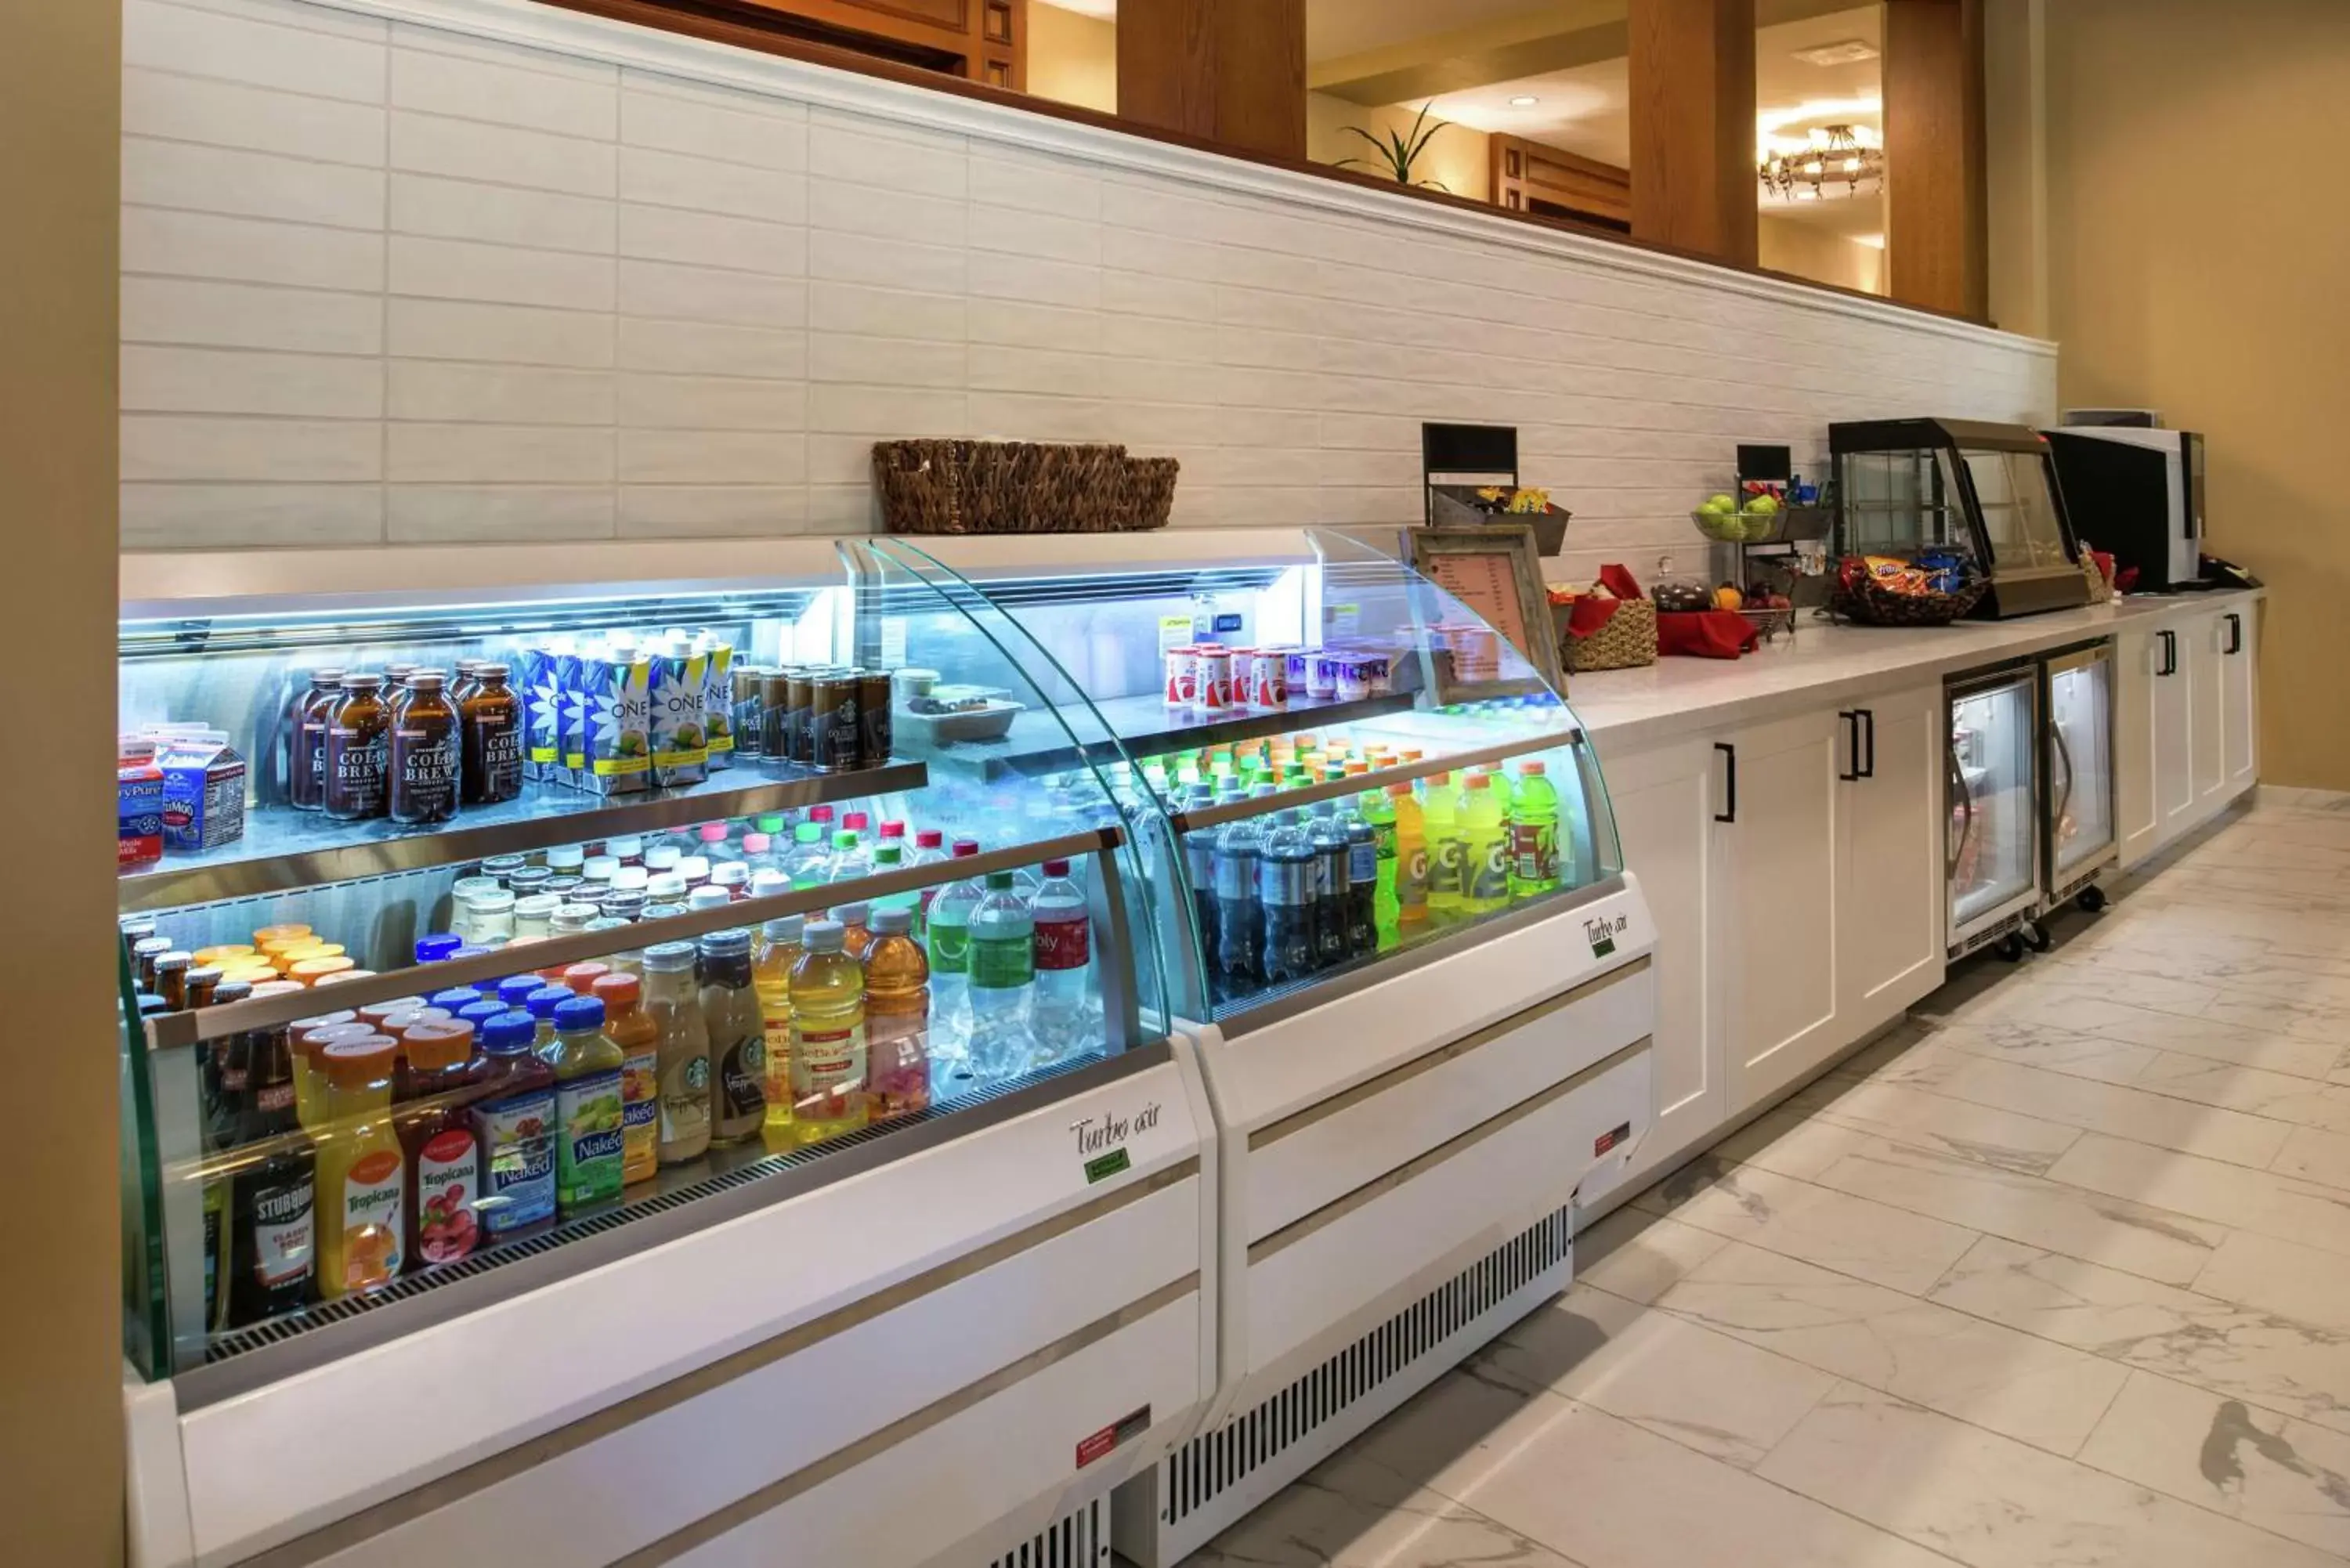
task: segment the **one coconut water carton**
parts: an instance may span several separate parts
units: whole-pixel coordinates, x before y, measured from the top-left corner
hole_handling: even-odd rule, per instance
[[[582,715],[579,753],[572,769],[577,787],[603,795],[642,792],[651,786],[652,662],[644,656],[627,649],[603,649],[582,655],[579,665]]]
[[[731,646],[706,634],[696,639],[695,650],[706,659],[703,712],[708,769],[712,772],[732,767],[735,741],[733,731],[733,650]]]
[[[681,641],[666,642],[662,651],[650,657],[652,782],[662,788],[703,782],[708,777],[709,752],[705,716],[709,656],[689,651]]]
[[[525,647],[520,657],[525,733],[525,776],[534,781],[558,782],[566,777],[561,722],[563,703],[559,665],[563,653],[570,648],[567,639],[555,639]]]

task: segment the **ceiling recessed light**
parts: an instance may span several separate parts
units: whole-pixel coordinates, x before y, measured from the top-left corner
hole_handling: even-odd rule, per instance
[[[1858,63],[1877,57],[1880,50],[1863,40],[1854,38],[1793,51],[1793,57],[1816,66],[1826,67]]]
[[[1540,101],[1537,96],[1531,95],[1516,95],[1507,100],[1510,107],[1516,108],[1526,108],[1535,106]]]

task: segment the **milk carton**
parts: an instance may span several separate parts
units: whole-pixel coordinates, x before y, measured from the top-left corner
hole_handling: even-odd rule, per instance
[[[672,640],[650,659],[652,782],[662,788],[701,782],[707,778],[709,751],[704,709],[708,688],[708,655],[690,652],[681,641]]]
[[[246,762],[231,745],[225,732],[199,726],[162,726],[151,733],[158,748],[154,764],[163,773],[162,812],[163,837],[169,850],[200,853],[239,839],[244,835]]]
[[[583,704],[582,749],[573,773],[576,786],[603,795],[641,792],[651,786],[651,662],[643,656],[615,649],[581,656],[580,678]]]

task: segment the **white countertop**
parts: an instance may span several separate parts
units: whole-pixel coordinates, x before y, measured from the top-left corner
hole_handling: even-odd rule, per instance
[[[1728,723],[1755,722],[1818,707],[1868,691],[1937,680],[1950,674],[2116,634],[2124,629],[2257,602],[2265,593],[2256,589],[2121,598],[2107,605],[1996,621],[1964,621],[1945,628],[1890,628],[1848,626],[1805,618],[1791,644],[1784,637],[1735,660],[1666,656],[1648,667],[1575,675],[1569,679],[1568,702],[1605,756]]]

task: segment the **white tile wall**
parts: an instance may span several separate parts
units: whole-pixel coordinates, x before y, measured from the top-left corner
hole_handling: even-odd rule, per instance
[[[1201,163],[1180,177],[1021,144],[1022,115],[951,131],[755,88],[766,64],[737,57],[731,85],[421,26],[295,0],[127,0],[124,46],[123,535],[132,548],[756,535],[869,529],[868,448],[877,437],[961,434],[1118,441],[1183,461],[1176,518],[1188,525],[1401,522],[1416,515],[1419,421],[1479,419],[1519,425],[1524,472],[1574,510],[1575,566],[1690,549],[1686,508],[1726,482],[1736,441],[1785,441],[1815,471],[1830,421],[1903,412],[2021,419],[2054,409],[2054,358],[2043,348],[1770,286],[1724,286],[1599,247],[1559,254],[1499,223],[1436,229],[1261,194]],[[483,10],[510,29],[536,14],[488,0]]]

